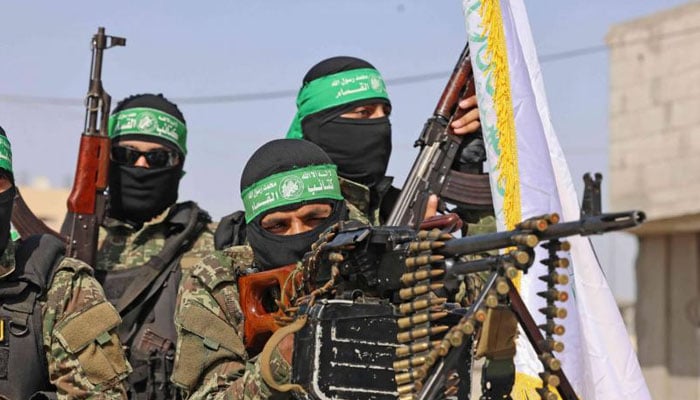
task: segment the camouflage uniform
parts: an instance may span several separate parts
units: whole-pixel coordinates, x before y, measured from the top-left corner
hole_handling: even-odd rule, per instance
[[[240,303],[237,282],[238,272],[252,266],[253,252],[249,246],[233,246],[207,256],[184,277],[179,292],[175,319],[178,333],[178,340],[173,381],[185,391],[188,399],[268,399],[274,392],[263,382],[260,372],[260,363],[257,357],[249,359],[243,341],[243,314]],[[279,382],[290,381],[291,367],[278,352],[274,350],[271,365],[274,377]]]
[[[156,293],[151,300],[143,300],[149,294],[141,295],[132,303],[136,306],[119,306],[123,298],[127,298],[133,281],[140,279],[139,271],[149,268],[150,260],[161,258],[166,242],[176,235],[170,215],[176,205],[137,229],[126,223],[113,219],[107,219],[101,228],[96,265],[96,274],[103,284],[108,299],[116,305],[126,322],[119,329],[120,338],[129,351],[128,356],[135,371],[129,379],[132,393],[139,393],[138,398],[174,398],[176,389],[169,384],[172,371],[173,347],[177,340],[173,317],[176,304],[177,288],[180,281],[194,265],[214,248],[213,239],[214,224],[209,224],[193,239],[182,244],[190,249],[165,261],[165,267],[171,272],[160,272],[164,280],[159,282],[157,276],[143,293]],[[136,317],[127,316],[135,309],[140,309]]]
[[[54,267],[56,271],[43,296],[38,299],[42,314],[42,337],[48,368],[50,382],[54,385],[59,399],[89,398],[94,399],[127,399],[124,383],[131,369],[126,359],[115,330],[120,321],[118,314],[106,300],[100,284],[92,277],[92,269],[81,261],[70,258],[64,258]],[[16,244],[10,240],[7,248],[0,258],[0,265],[8,269],[14,269]]]
[[[103,224],[99,233],[98,253],[95,270],[103,271],[125,270],[143,265],[152,257],[158,254],[162,249],[166,239],[170,233],[166,218],[169,211],[165,210],[161,215],[146,223],[138,230],[126,223],[118,220],[108,218]],[[200,235],[190,249],[183,256],[180,263],[183,271],[188,270],[213,249],[213,236],[216,226],[212,223]]]
[[[378,205],[370,209],[370,190],[368,187],[356,182],[340,177],[339,178],[342,193],[348,207],[349,215],[349,219],[358,221],[375,226],[383,224],[390,210],[386,208],[393,206],[392,197],[398,196],[399,190],[391,185],[393,178],[387,177],[377,186],[382,188],[379,190],[381,199]]]

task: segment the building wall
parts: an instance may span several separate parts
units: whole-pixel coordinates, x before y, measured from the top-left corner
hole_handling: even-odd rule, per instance
[[[612,209],[643,209],[647,214],[649,222],[636,231],[639,238],[639,253],[636,265],[637,284],[636,327],[639,360],[654,399],[695,399],[700,397],[700,3],[691,3],[674,9],[613,27],[607,38],[610,49],[610,189]]]
[[[700,213],[700,179],[693,179],[693,172],[700,171],[700,4],[692,3],[660,14],[612,27],[607,38],[610,49],[610,147],[611,201],[622,210],[641,206],[652,219],[663,219]]]

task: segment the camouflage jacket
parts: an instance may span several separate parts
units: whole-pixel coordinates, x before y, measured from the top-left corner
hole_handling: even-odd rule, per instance
[[[386,176],[379,186],[380,199],[377,205],[371,205],[370,198],[370,189],[362,184],[343,178],[339,178],[342,195],[345,199],[349,213],[348,218],[354,220],[375,226],[381,225],[393,206],[394,198],[400,191],[396,188],[392,187],[393,178]]]
[[[167,218],[173,206],[154,219],[146,223],[139,229],[127,223],[115,219],[107,218],[100,229],[97,258],[95,270],[109,271],[130,269],[142,266],[152,257],[160,253],[166,240],[171,233]],[[183,256],[180,263],[183,270],[189,269],[207,254],[214,249],[213,240],[213,233],[216,229],[215,224],[210,224],[199,236],[190,249]]]
[[[59,264],[54,267],[57,271],[50,282],[45,295],[39,299],[42,312],[42,333],[43,347],[46,352],[50,381],[56,388],[58,399],[88,398],[93,399],[127,399],[124,382],[131,370],[115,331],[120,321],[119,315],[111,304],[106,301],[102,288],[92,276],[92,269],[81,261],[70,258],[62,258]],[[0,265],[13,269],[15,264],[15,242],[9,242],[8,247],[0,258]]]
[[[241,308],[237,283],[238,271],[250,268],[254,256],[249,246],[233,246],[207,256],[184,277],[179,292],[175,319],[178,332],[177,350],[172,381],[184,390],[188,399],[267,399],[274,393],[263,381],[260,373],[261,365],[257,358],[248,359],[243,340],[243,312]],[[278,382],[290,380],[291,367],[276,350],[272,357],[272,372]]]

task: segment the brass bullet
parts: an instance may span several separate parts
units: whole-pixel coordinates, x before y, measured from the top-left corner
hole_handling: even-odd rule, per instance
[[[406,359],[394,362],[393,365],[394,370],[403,370],[422,365],[425,363],[425,357],[414,357],[412,358]]]
[[[428,328],[422,328],[416,329],[406,332],[402,332],[397,335],[397,339],[399,343],[405,343],[428,336],[436,335],[444,332],[450,328],[447,326],[436,326]]]
[[[468,320],[461,324],[461,331],[466,334],[468,335],[472,334],[475,330],[475,324],[473,320],[472,319],[468,319]]]
[[[452,332],[453,333],[449,336],[449,340],[450,344],[454,347],[457,347],[461,345],[463,341],[463,339],[464,333],[460,330],[456,330]]]
[[[509,291],[509,286],[506,280],[506,278],[500,277],[496,279],[495,285],[495,289],[498,294],[502,295],[506,295]]]
[[[419,368],[408,372],[396,374],[395,378],[397,386],[399,385],[403,385],[413,380],[422,379],[425,377],[425,373]]]
[[[399,291],[399,295],[402,300],[407,300],[415,297],[421,295],[426,294],[430,289],[428,285],[419,285],[421,286],[416,286],[402,289]]]
[[[540,396],[541,400],[558,400],[558,396],[554,393],[550,391],[546,388],[536,388],[537,391]]]
[[[559,386],[560,382],[560,378],[558,376],[548,372],[543,372],[539,374],[539,375],[545,385],[555,387]]]
[[[561,367],[561,362],[550,353],[545,353],[539,356],[539,357],[543,364],[544,364],[545,368],[551,371],[556,371],[560,369]]]
[[[531,218],[520,223],[517,227],[521,229],[530,230],[542,231],[546,230],[549,224],[548,224],[547,220],[540,218]]]
[[[552,288],[546,291],[538,292],[537,295],[544,298],[549,301],[555,301],[566,302],[568,299],[568,294],[566,291],[562,291]]]
[[[542,346],[549,352],[560,352],[564,351],[564,343],[562,342],[550,339],[547,339],[542,342]]]
[[[438,313],[426,313],[416,314],[409,317],[405,317],[397,319],[397,323],[400,329],[405,329],[417,325],[425,323],[429,321],[434,321],[438,319],[443,318],[449,314],[446,312],[440,312]]]
[[[540,263],[547,266],[554,268],[567,268],[570,264],[569,260],[566,258],[555,257],[557,258],[549,258],[541,260]]]
[[[481,322],[483,323],[486,319],[487,314],[487,310],[482,307],[482,308],[479,309],[475,311],[474,318],[476,321]]]
[[[441,241],[421,241],[417,242],[411,242],[409,245],[409,252],[418,252],[437,249],[445,246],[445,242]]]
[[[527,252],[518,250],[510,251],[510,255],[518,264],[522,265],[528,263],[530,259],[530,255]]]
[[[491,292],[493,293],[488,293],[484,300],[484,304],[488,307],[493,308],[497,307],[499,303],[498,297],[495,291]]]
[[[435,228],[430,231],[419,231],[417,237],[420,240],[439,240],[444,241],[452,239],[452,236],[448,233],[442,232],[439,228]]]
[[[407,395],[402,395],[398,397],[398,400],[415,400],[418,398],[413,394],[405,394]]]
[[[556,272],[552,272],[547,275],[543,275],[539,277],[539,279],[550,284],[555,284],[564,285],[568,284],[569,280],[569,279],[568,275],[564,274],[560,274]]]
[[[398,387],[398,393],[400,396],[409,394],[413,392],[414,386],[413,384],[407,384]]]
[[[506,277],[511,279],[515,279],[517,277],[519,272],[518,269],[511,265],[507,266],[506,265],[504,272]]]
[[[410,257],[406,258],[405,264],[408,269],[414,269],[420,266],[426,265],[438,262],[443,261],[445,257],[441,255],[422,255],[424,256]]]
[[[403,274],[400,279],[403,284],[407,286],[419,281],[430,279],[440,276],[444,274],[444,269],[433,269],[431,270],[422,270]]]
[[[549,318],[553,318],[564,319],[568,314],[566,309],[565,308],[561,308],[554,306],[546,306],[548,307],[541,308],[538,310],[542,313],[547,317]]]
[[[450,341],[446,338],[441,341],[439,346],[437,347],[438,349],[438,353],[441,357],[445,357],[449,352],[451,345]]]
[[[396,349],[396,357],[401,358],[411,354],[416,354],[424,352],[428,350],[432,347],[440,345],[440,341],[434,341],[432,342],[423,342],[411,344],[412,345],[401,346]]]
[[[562,336],[565,332],[565,327],[562,325],[557,324],[552,321],[550,321],[545,324],[539,325],[538,327],[544,331],[546,333],[550,335],[557,335]]]
[[[519,235],[515,235],[510,239],[516,244],[523,245],[529,247],[535,247],[539,241],[539,240],[536,235],[530,234],[517,234]]]
[[[445,303],[447,299],[445,298],[432,298],[430,299],[424,299],[418,300],[408,303],[402,303],[399,307],[400,312],[405,315],[414,312],[423,310],[429,307],[440,305]]]

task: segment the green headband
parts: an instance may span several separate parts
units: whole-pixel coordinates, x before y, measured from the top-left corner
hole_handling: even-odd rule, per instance
[[[245,189],[241,194],[245,210],[246,223],[248,223],[261,214],[275,208],[311,200],[328,199],[342,200],[336,165],[331,164],[324,164],[322,165],[314,165],[274,174],[259,181]]]
[[[297,112],[286,137],[293,139],[303,138],[301,121],[307,116],[326,109],[349,103],[354,101],[375,98],[388,99],[385,83],[377,70],[370,68],[363,68],[345,71],[318,78],[304,85],[300,90],[297,97]]]
[[[4,135],[0,135],[0,168],[4,169],[11,173],[13,172],[12,167],[12,155],[11,146],[8,138]]]
[[[148,135],[167,140],[175,144],[180,151],[185,155],[187,154],[186,142],[187,130],[184,123],[171,115],[153,108],[142,107],[140,108],[132,108],[123,110],[112,115],[109,119],[109,137],[114,138],[133,134]]]

